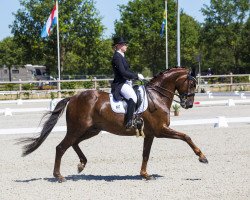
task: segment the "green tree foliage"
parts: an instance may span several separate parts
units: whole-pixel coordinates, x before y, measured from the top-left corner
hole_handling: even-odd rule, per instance
[[[148,68],[154,74],[166,68],[166,53],[165,48],[166,44],[165,37],[160,37],[160,31],[165,5],[163,0],[135,0],[129,2],[128,5],[120,6],[121,17],[120,21],[116,21],[115,25],[116,35],[121,35],[129,39],[129,44],[128,57],[129,57],[133,67],[138,71],[147,71]],[[189,66],[195,64],[195,57],[198,53],[199,29],[199,24],[191,17],[182,12],[181,19],[181,31],[182,35],[181,39],[182,43],[182,60],[184,64]],[[175,0],[168,0],[168,38],[169,60],[169,66],[176,66],[176,22],[177,8]]]
[[[250,19],[249,17],[247,21],[244,25],[242,33],[242,41],[241,39],[242,51],[240,53],[240,59],[242,62],[242,66],[240,66],[246,70],[241,70],[244,72],[250,73]]]
[[[250,54],[249,47],[245,44],[248,43],[249,44],[249,29],[249,25],[246,24],[246,20],[248,16],[247,24],[249,21],[249,7],[248,0],[211,0],[210,6],[206,6],[201,10],[205,16],[205,21],[202,28],[201,37],[202,50],[204,57],[204,62],[203,64],[205,68],[212,67],[216,73],[227,73],[231,72],[238,73],[247,71],[247,68],[243,69],[243,67],[248,65],[248,72],[249,70],[249,57],[246,56]]]
[[[250,73],[250,28],[249,7],[248,0],[211,0],[210,6],[204,6],[202,10],[205,20],[203,24],[200,24],[182,11],[181,14],[181,63],[183,66],[192,67],[197,65],[197,57],[201,52],[202,56],[202,70],[212,68],[215,73],[220,74],[232,72],[235,73]],[[104,27],[101,23],[101,17],[96,9],[94,0],[59,0],[59,6],[61,69],[63,69],[63,74],[87,74],[91,75],[112,73],[110,62],[112,55],[112,42],[110,38],[106,39],[102,37]],[[155,74],[165,69],[166,64],[165,55],[165,38],[160,36],[160,30],[163,19],[164,6],[164,1],[160,0],[130,0],[127,5],[120,6],[121,18],[115,22],[115,35],[124,36],[129,40],[129,49],[127,54],[133,69],[146,75]],[[54,27],[51,36],[44,39],[40,37],[41,30],[48,17],[54,5],[54,1],[50,0],[19,0],[22,7],[15,14],[15,20],[11,26],[14,37],[6,39],[0,42],[0,66],[5,65],[9,67],[13,65],[25,64],[29,63],[34,64],[44,65],[48,67],[51,75],[57,75],[57,46],[56,27]],[[176,30],[177,8],[175,0],[168,0],[168,36],[169,66],[176,66]]]
[[[3,67],[5,64],[5,66],[11,68],[9,67],[20,65],[22,62],[22,57],[23,51],[22,47],[19,46],[14,42],[12,37],[8,37],[6,38],[0,42],[0,67]]]
[[[109,70],[103,66],[109,66],[108,58],[110,59],[112,53],[111,50],[111,41],[102,40],[102,37],[104,27],[101,23],[101,19],[96,8],[93,0],[73,0],[69,1],[65,0],[61,0],[59,3],[59,20],[60,38],[61,68],[64,74],[94,74],[109,71]],[[57,74],[57,42],[56,27],[54,27],[51,35],[44,39],[40,37],[42,28],[49,16],[53,7],[54,2],[50,0],[20,0],[20,3],[23,9],[19,9],[15,15],[15,20],[11,27],[14,35],[15,42],[25,48],[24,58],[27,63],[38,64],[47,66],[52,74]]]
[[[123,36],[129,40],[129,49],[127,53],[133,68],[138,71],[141,71],[145,68],[151,69],[155,73],[160,70],[164,69],[165,63],[165,49],[164,38],[160,38],[160,29],[163,18],[164,5],[164,1],[139,0],[130,1],[127,5],[120,6],[121,17],[120,21],[116,21],[115,25],[115,29],[116,35]]]
[[[180,26],[181,44],[181,65],[183,66],[192,67],[196,67],[198,68],[197,58],[200,54],[199,47],[200,28],[200,24],[191,17],[184,13],[182,13],[180,17],[181,27]]]

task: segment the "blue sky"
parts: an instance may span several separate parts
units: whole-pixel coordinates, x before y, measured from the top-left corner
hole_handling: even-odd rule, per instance
[[[102,22],[107,29],[105,33],[106,36],[110,36],[114,31],[114,21],[120,17],[119,11],[118,9],[118,5],[125,4],[127,4],[129,0],[95,0],[96,2],[96,6],[100,13],[100,14],[103,18]],[[0,40],[8,36],[11,36],[11,31],[8,26],[13,23],[14,17],[12,13],[17,11],[20,7],[19,0],[0,0],[0,20],[1,18],[0,27]],[[204,18],[201,13],[200,10],[203,5],[204,4],[208,5],[210,1],[211,0],[179,0],[179,4],[182,9],[188,14],[195,18],[197,21],[202,22]],[[47,18],[49,16],[49,12],[48,14]]]

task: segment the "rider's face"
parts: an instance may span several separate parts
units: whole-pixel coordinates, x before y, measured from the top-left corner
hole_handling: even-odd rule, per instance
[[[124,54],[127,50],[127,44],[125,43],[119,45],[120,47],[120,49]]]

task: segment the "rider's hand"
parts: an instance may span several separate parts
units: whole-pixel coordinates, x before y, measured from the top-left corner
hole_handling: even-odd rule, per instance
[[[138,74],[138,78],[141,82],[142,81],[144,80],[144,76],[142,74]]]

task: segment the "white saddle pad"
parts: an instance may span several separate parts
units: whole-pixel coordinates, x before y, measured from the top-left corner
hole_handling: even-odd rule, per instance
[[[127,103],[124,101],[117,101],[114,99],[112,94],[109,94],[111,106],[112,110],[116,113],[121,113],[125,114],[127,109]],[[144,86],[139,86],[139,89],[142,100],[142,102],[140,106],[135,112],[135,114],[141,113],[145,111],[147,109],[148,105],[148,101],[146,93]]]

